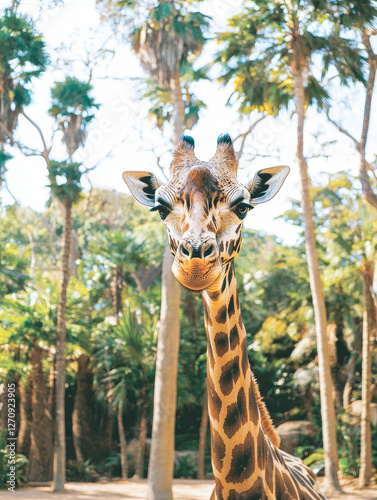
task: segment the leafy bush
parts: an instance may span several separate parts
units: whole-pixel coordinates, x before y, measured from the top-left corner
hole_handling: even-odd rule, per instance
[[[9,463],[8,461],[10,456],[9,451],[7,447],[7,430],[3,429],[0,434],[0,488],[6,488],[9,486],[6,481],[10,478],[6,475],[10,472]],[[28,462],[27,458],[23,455],[16,453],[14,460],[15,470],[15,477],[16,485],[19,486],[26,482],[26,467]]]
[[[109,477],[121,477],[122,473],[121,468],[121,459],[120,454],[112,454],[101,462],[98,467],[98,472],[102,475]]]
[[[174,477],[177,478],[189,478],[194,479],[197,475],[197,471],[196,471],[191,459],[190,455],[185,455],[179,458],[178,458],[176,463],[174,467]]]
[[[89,459],[83,462],[73,460],[67,461],[66,474],[66,478],[68,482],[94,482],[99,479],[99,475],[95,469],[94,465],[90,463]]]
[[[346,413],[342,412],[337,419],[337,435],[338,449],[339,467],[343,476],[347,476],[358,477],[360,466],[360,425],[354,424],[350,424],[345,417]]]
[[[308,466],[318,475],[323,475],[322,473],[324,469],[324,452],[323,448],[320,448],[303,460],[304,464]]]

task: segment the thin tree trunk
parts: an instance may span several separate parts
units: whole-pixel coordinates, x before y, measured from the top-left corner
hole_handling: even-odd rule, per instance
[[[123,279],[123,270],[121,266],[117,266],[114,271],[114,272],[111,284],[112,299],[113,313],[117,320],[118,321],[119,316],[122,311],[122,301]]]
[[[371,419],[371,408],[370,406],[372,393],[371,388],[372,379],[371,372],[371,336],[373,332],[375,323],[375,316],[373,299],[371,294],[372,280],[372,271],[369,266],[365,266],[363,274],[363,334],[362,357],[362,399],[361,422],[361,443],[360,461],[361,465],[359,479],[359,484],[361,488],[369,486],[371,477],[372,463]]]
[[[335,413],[332,397],[332,383],[329,360],[327,333],[327,321],[325,304],[319,268],[313,219],[312,206],[310,195],[310,184],[307,164],[304,154],[304,111],[305,107],[303,77],[301,71],[296,70],[294,76],[294,90],[296,109],[298,119],[297,132],[297,157],[299,165],[302,205],[305,230],[305,244],[315,319],[318,351],[322,425],[325,456],[325,471],[328,491],[341,491],[337,474],[338,466],[336,435]]]
[[[30,267],[30,278],[34,278],[35,273],[36,261],[36,254],[35,249],[36,247],[35,242],[33,238],[32,232],[28,230],[27,233],[30,245],[31,258]]]
[[[0,394],[0,431],[6,429],[8,429],[8,398],[7,383],[3,383],[5,384],[0,385],[0,390],[3,390]]]
[[[154,411],[148,477],[148,487],[147,500],[172,500],[172,485],[174,466],[174,441],[177,383],[178,359],[180,331],[179,318],[180,290],[171,270],[173,259],[169,249],[168,243],[166,243],[163,260],[162,278],[161,314],[157,353],[154,400]],[[179,69],[171,82],[174,107],[172,120],[173,130],[173,143],[176,148],[183,129],[185,109],[179,79]]]
[[[208,396],[207,389],[206,387],[204,399],[202,407],[202,412],[200,429],[199,436],[199,445],[198,452],[199,450],[198,459],[198,479],[205,479],[205,459],[206,443],[208,423]]]
[[[147,431],[147,426],[146,409],[145,405],[142,405],[141,417],[140,418],[139,438],[139,442],[136,467],[135,479],[142,479],[144,475],[145,450],[146,445]]]
[[[30,377],[32,378],[32,413],[31,442],[28,469],[27,475],[28,481],[38,481],[51,481],[53,447],[52,424],[52,417],[49,412],[47,405],[47,390],[45,376],[43,372],[42,359],[43,352],[40,346],[34,345],[31,357],[31,365],[32,365]]]
[[[66,358],[66,311],[67,289],[70,276],[69,265],[70,252],[72,229],[72,204],[69,200],[64,206],[63,246],[61,268],[57,327],[56,348],[56,396],[55,429],[54,459],[52,491],[57,492],[63,492],[65,481],[66,455],[65,430],[65,392]]]
[[[350,402],[354,379],[355,369],[356,362],[359,357],[359,352],[353,352],[348,362],[347,367],[347,377],[343,393],[343,407],[346,408],[349,406]]]
[[[29,375],[26,381],[20,383],[20,424],[19,431],[17,439],[17,452],[29,457],[31,441],[32,415],[33,417],[32,404],[32,377]]]
[[[98,442],[92,437],[98,437],[94,435],[92,422],[94,397],[93,390],[93,375],[91,370],[89,357],[82,353],[77,360],[77,383],[76,392],[74,400],[74,408],[72,416],[72,423],[73,441],[77,460],[82,462],[89,458],[93,460],[97,460],[98,450]]]
[[[124,425],[123,422],[123,413],[122,406],[120,403],[118,406],[117,418],[118,428],[118,432],[120,441],[121,461],[122,479],[128,479],[128,462],[126,442]]]
[[[48,404],[50,411],[52,415],[54,414],[55,404],[55,355],[54,353],[50,351],[50,362],[49,383],[49,387]]]
[[[370,42],[370,37],[364,30],[362,33],[362,38],[368,54],[369,70],[369,75],[367,85],[367,89],[364,108],[363,124],[362,129],[361,139],[357,147],[360,157],[359,177],[362,187],[362,193],[367,202],[377,209],[377,195],[373,190],[368,175],[368,165],[365,153],[370,121],[371,107],[377,67],[377,54],[374,53]]]
[[[180,70],[178,69],[171,82],[171,91],[173,99],[174,107],[172,118],[173,140],[174,146],[177,146],[180,138],[182,134],[184,128],[185,108],[185,104],[183,100],[181,87],[180,80]]]
[[[342,385],[340,380],[341,368],[338,360],[337,353],[337,333],[338,325],[332,322],[327,325],[328,341],[329,352],[330,368],[333,387],[333,398],[335,406],[336,411],[338,411],[342,408],[343,404],[343,390]]]

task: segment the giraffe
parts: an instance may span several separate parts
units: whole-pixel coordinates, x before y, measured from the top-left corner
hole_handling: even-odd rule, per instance
[[[216,154],[209,161],[200,161],[195,157],[193,137],[183,135],[174,154],[170,169],[170,180],[164,184],[152,173],[135,171],[123,173],[123,178],[135,199],[158,213],[166,226],[170,250],[174,258],[172,269],[174,275],[181,285],[191,291],[202,294],[207,335],[207,383],[211,438],[211,455],[215,486],[211,500],[257,500],[326,499],[316,485],[315,474],[298,459],[279,449],[280,441],[261,396],[248,359],[246,333],[242,319],[233,262],[241,251],[243,221],[250,210],[260,203],[266,202],[276,195],[289,172],[289,167],[281,166],[261,170],[251,179],[242,185],[237,179],[238,163],[230,135],[224,134],[218,137]]]

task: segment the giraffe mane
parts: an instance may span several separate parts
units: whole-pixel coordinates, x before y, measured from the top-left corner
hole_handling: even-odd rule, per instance
[[[261,419],[261,424],[264,432],[271,442],[275,447],[279,448],[280,444],[280,439],[274,426],[271,418],[269,414],[259,390],[258,382],[256,380],[252,371],[251,374],[251,379],[254,391],[256,398],[257,405],[260,413]]]

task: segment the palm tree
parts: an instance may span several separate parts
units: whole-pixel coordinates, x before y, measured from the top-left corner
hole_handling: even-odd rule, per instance
[[[132,401],[136,401],[139,409],[139,443],[135,477],[143,478],[147,424],[146,416],[149,405],[153,382],[155,361],[155,341],[152,329],[150,334],[144,324],[139,324],[133,311],[128,306],[124,314],[119,320],[118,325],[105,334],[102,344],[96,355],[96,360],[100,361],[97,366],[103,366],[107,360],[112,369],[99,377],[100,384],[106,386],[106,396],[117,411],[117,420],[121,451],[122,477],[128,478],[128,466],[125,431],[123,420],[124,413]],[[105,359],[105,352],[109,353],[110,359]],[[111,381],[110,389],[107,383]]]
[[[218,38],[225,45],[218,59],[224,64],[225,70],[222,78],[224,82],[234,81],[235,93],[240,99],[240,111],[245,112],[255,109],[277,114],[282,107],[287,107],[293,100],[297,117],[297,159],[299,166],[302,209],[305,227],[305,244],[316,325],[321,393],[321,412],[322,418],[326,476],[328,489],[340,491],[337,473],[338,465],[334,407],[332,397],[327,334],[327,318],[316,245],[307,161],[304,154],[304,128],[305,112],[308,106],[314,103],[320,108],[326,104],[328,94],[315,76],[313,69],[313,57],[318,54],[323,56],[323,74],[334,67],[343,82],[363,80],[362,65],[358,49],[353,42],[341,37],[337,29],[325,33],[318,28],[325,18],[331,27],[330,21],[333,4],[325,1],[319,6],[317,2],[281,1],[271,3],[260,0],[255,0],[251,5],[246,3],[243,12],[230,20],[231,30]]]
[[[63,246],[62,253],[57,331],[56,372],[56,428],[54,455],[53,486],[53,491],[64,491],[65,475],[65,409],[64,400],[65,396],[66,336],[66,312],[67,288],[70,276],[70,265],[69,267],[72,233],[72,207],[80,199],[81,191],[81,178],[83,171],[81,163],[72,162],[72,156],[79,147],[84,144],[86,126],[93,118],[91,111],[97,106],[89,95],[92,87],[89,83],[83,83],[75,78],[67,77],[65,81],[56,83],[51,91],[52,105],[49,111],[63,131],[63,140],[66,144],[69,161],[59,162],[48,159],[47,164],[51,191],[53,196],[61,203],[64,218],[62,239]]]
[[[199,119],[200,111],[206,108],[205,103],[196,96],[192,90],[192,84],[204,79],[208,79],[207,72],[207,68],[203,67],[194,70],[192,62],[185,61],[181,64],[180,77],[182,92],[182,96],[185,106],[183,129],[192,129],[197,123]],[[161,130],[169,121],[170,123],[174,110],[173,96],[169,88],[163,87],[155,79],[147,79],[147,87],[141,98],[150,100],[149,116]]]
[[[44,71],[47,63],[47,56],[45,50],[45,45],[41,37],[27,18],[7,10],[0,20],[1,43],[0,64],[0,147],[7,141],[13,144],[13,133],[17,125],[19,116],[31,100],[31,94],[30,83]]]
[[[135,270],[139,267],[148,265],[148,256],[145,250],[146,245],[144,241],[138,238],[131,232],[112,229],[95,236],[90,242],[89,249],[95,261],[110,268],[111,276],[111,285],[110,283],[113,311],[113,315],[118,321],[123,309],[122,298],[122,293],[125,282],[125,272],[135,275]]]
[[[361,488],[369,486],[372,474],[372,448],[371,425],[372,375],[372,351],[371,338],[375,338],[377,331],[377,316],[372,294],[373,278],[373,271],[376,258],[376,252],[377,244],[375,236],[375,227],[373,227],[375,220],[375,214],[366,209],[370,207],[361,207],[362,234],[365,244],[362,253],[362,261],[359,268],[363,278],[363,321],[362,354],[362,398],[360,452],[360,465],[359,484]]]
[[[59,128],[63,133],[63,141],[66,145],[67,151],[70,158],[79,147],[84,145],[86,137],[86,126],[93,120],[94,116],[93,111],[99,107],[94,101],[94,97],[89,96],[93,86],[87,82],[83,82],[73,77],[66,77],[65,82],[57,82],[51,90],[52,105],[49,110],[49,114],[55,119]]]
[[[29,462],[27,475],[29,481],[49,481],[51,477],[52,467],[53,439],[53,419],[48,406],[48,391],[43,363],[47,356],[48,350],[47,346],[55,327],[51,305],[46,297],[40,295],[34,296],[28,295],[19,295],[16,300],[4,300],[2,304],[4,311],[1,315],[2,323],[6,326],[7,340],[3,339],[9,351],[13,351],[14,357],[20,359],[29,369],[30,375],[26,378],[24,373],[21,379],[21,387],[30,384],[31,412],[30,416],[30,403],[27,399],[24,388],[21,390],[22,400],[22,425],[21,444],[24,452],[29,450]],[[43,428],[44,432],[39,431]]]
[[[204,32],[208,25],[208,18],[199,12],[194,12],[189,4],[181,0],[157,0],[151,8],[148,4],[139,7],[147,9],[147,15],[142,23],[135,21],[135,28],[132,34],[132,45],[141,62],[142,66],[149,76],[160,88],[168,90],[173,108],[169,117],[172,128],[172,144],[176,147],[184,129],[185,117],[185,102],[182,94],[181,77],[181,69],[183,64],[199,55],[205,43]],[[163,259],[162,276],[161,318],[160,324],[155,385],[155,398],[151,450],[148,479],[148,500],[172,499],[172,483],[174,464],[174,434],[177,390],[176,386],[179,344],[179,316],[180,294],[176,281],[171,271],[172,259],[168,246],[166,245]],[[123,1],[116,1],[115,5],[119,10],[125,6]],[[136,7],[138,2],[129,2],[128,7]],[[99,3],[115,4],[106,0]]]
[[[181,78],[183,66],[200,54],[205,42],[204,32],[208,25],[208,18],[199,12],[193,11],[192,4],[181,0],[156,0],[152,3],[120,0],[97,0],[104,18],[113,21],[118,32],[121,24],[119,19],[127,19],[127,28],[133,24],[131,43],[144,69],[163,95],[158,105],[158,110],[151,113],[159,119],[166,117],[172,125],[173,146],[177,145],[185,125],[185,100],[183,96]],[[172,258],[167,245],[163,256],[161,312],[155,386],[155,396],[151,452],[149,466],[148,491],[148,500],[172,498],[172,481],[174,465],[174,434],[177,390],[176,386],[179,344],[179,316],[180,294],[171,270]],[[160,113],[163,109],[160,104],[164,98],[172,107],[167,114]],[[157,93],[153,90],[153,101]],[[165,90],[170,97],[166,98]]]

